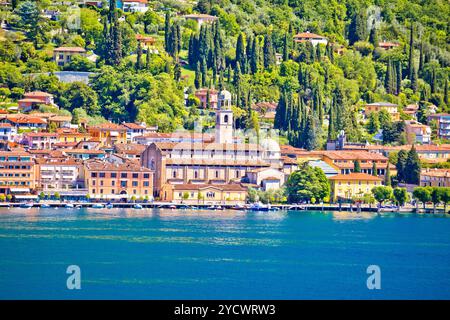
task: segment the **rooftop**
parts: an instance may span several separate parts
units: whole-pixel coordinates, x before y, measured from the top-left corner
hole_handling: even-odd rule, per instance
[[[383,179],[376,176],[371,175],[363,173],[351,173],[349,174],[340,174],[330,177],[329,180],[338,180],[347,181],[351,180],[360,181],[358,180],[367,181],[375,181],[379,182],[383,181]]]

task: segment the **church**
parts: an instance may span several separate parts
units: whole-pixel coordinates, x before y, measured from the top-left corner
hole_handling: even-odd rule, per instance
[[[216,115],[215,138],[213,142],[200,142],[196,141],[179,143],[173,142],[153,143],[147,147],[141,156],[141,164],[154,171],[154,196],[163,201],[168,201],[188,203],[195,203],[202,201],[207,204],[231,204],[245,202],[245,198],[242,195],[246,187],[251,186],[258,188],[264,185],[269,185],[273,188],[280,187],[284,182],[286,175],[272,164],[280,162],[280,151],[276,147],[271,150],[265,149],[260,144],[246,143],[237,143],[234,134],[234,121],[230,101],[224,97],[230,96],[228,91],[223,90],[219,95],[219,101]],[[271,181],[264,181],[265,177]],[[206,190],[202,194],[201,190]]]

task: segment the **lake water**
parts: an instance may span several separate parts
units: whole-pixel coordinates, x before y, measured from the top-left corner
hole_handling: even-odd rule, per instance
[[[107,209],[0,209],[0,299],[242,299],[450,299],[450,217],[409,214],[340,213],[294,212],[249,213],[233,211],[216,211]],[[66,269],[70,265],[78,265],[81,270],[81,290],[68,290]],[[367,290],[368,265],[379,265],[381,272],[381,290]]]

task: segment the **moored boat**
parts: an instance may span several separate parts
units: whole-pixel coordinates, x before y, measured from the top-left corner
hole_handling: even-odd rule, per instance
[[[105,206],[103,204],[99,203],[96,203],[92,205],[92,208],[99,209],[103,209]]]
[[[20,204],[20,207],[23,208],[31,208],[33,207],[33,203],[31,202],[26,202],[28,203],[24,203]]]
[[[264,211],[266,212],[270,210],[270,205],[265,205],[260,202],[259,202],[251,205],[249,209],[251,211]]]
[[[50,205],[45,203],[42,203],[40,206],[40,208],[50,208]]]
[[[133,207],[135,209],[143,209],[142,205],[138,204],[134,204]]]
[[[74,205],[71,203],[67,203],[67,205],[66,203],[64,207],[67,208],[74,208]]]

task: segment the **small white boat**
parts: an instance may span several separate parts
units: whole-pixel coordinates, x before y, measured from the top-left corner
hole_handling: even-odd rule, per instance
[[[66,203],[64,207],[67,208],[74,208],[74,205],[70,203],[67,203],[67,205]]]
[[[33,203],[31,202],[26,202],[28,203],[23,203],[19,206],[22,208],[31,208],[33,207]]]
[[[133,207],[135,209],[143,209],[142,205],[138,204],[134,204]]]
[[[266,211],[264,212],[270,211],[271,208],[269,204],[267,205],[265,205],[260,202],[259,202],[251,205],[249,209],[251,211]]]
[[[241,205],[237,204],[239,205],[236,205],[232,207],[231,206],[231,210],[244,210],[246,209],[245,206]]]
[[[105,206],[103,204],[99,203],[94,203],[96,204],[93,204],[92,208],[99,209],[103,209]]]
[[[40,206],[40,208],[50,208],[50,205],[45,203],[42,203]]]
[[[111,204],[108,204],[104,207],[107,209],[112,209],[115,207]]]

